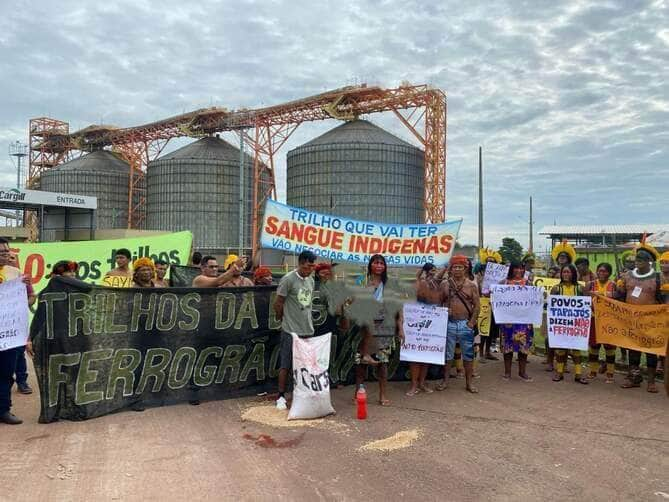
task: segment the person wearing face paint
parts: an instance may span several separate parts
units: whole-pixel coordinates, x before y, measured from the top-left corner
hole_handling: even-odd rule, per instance
[[[141,288],[153,288],[154,286],[153,279],[155,275],[155,267],[154,262],[149,258],[143,257],[136,260],[133,264],[133,278],[132,287]]]
[[[560,273],[561,282],[551,289],[551,295],[574,296],[584,296],[583,291],[577,280],[578,274],[576,267],[570,263],[562,266]],[[585,384],[589,383],[587,379],[582,377],[581,357],[579,351],[563,349],[555,349],[556,363],[556,370],[552,381],[557,382],[564,380],[564,375],[568,354],[570,354],[574,363],[574,371],[575,375],[574,380],[576,383]]]
[[[475,330],[477,323],[480,308],[479,299],[479,289],[475,282],[467,278],[468,258],[461,255],[456,255],[451,258],[449,266],[449,278],[442,283],[444,298],[444,305],[449,311],[446,346],[446,361],[444,369],[444,377],[441,383],[437,386],[437,390],[444,390],[448,388],[448,380],[456,343],[460,343],[464,363],[466,390],[471,393],[478,393],[478,389],[473,384],[474,372],[473,367]]]
[[[534,380],[526,373],[528,355],[533,342],[534,330],[532,324],[503,324],[499,326],[501,337],[505,371],[503,378],[509,380],[511,376],[513,356],[514,352],[518,352],[518,362],[519,370],[518,374],[521,380],[527,382],[531,382]],[[509,266],[509,271],[505,284],[523,286],[531,284],[525,277],[526,270],[522,264],[517,262],[512,262]]]
[[[253,286],[253,282],[249,279],[243,276],[241,272],[245,269],[247,262],[246,256],[239,257],[236,255],[232,254],[227,256],[223,266],[225,272],[233,271],[231,279],[223,284],[223,287],[248,287]]]
[[[635,268],[620,279],[617,284],[617,290],[620,297],[627,303],[638,305],[650,305],[662,303],[661,276],[654,271],[655,262],[660,256],[657,250],[652,246],[645,243],[645,236],[635,248]],[[641,351],[628,350],[629,370],[624,382],[621,387],[625,389],[640,387],[643,380],[640,370]],[[658,390],[655,382],[658,358],[656,354],[646,353],[646,359],[648,376],[647,391],[656,394]]]
[[[615,360],[616,348],[615,346],[607,344],[601,344],[596,342],[596,333],[594,312],[593,312],[590,329],[589,346],[589,365],[590,371],[587,379],[593,379],[597,377],[598,371],[601,372],[601,366],[599,362],[599,355],[602,345],[604,346],[606,357],[606,362],[604,368],[606,375],[606,383],[614,383]],[[604,296],[610,298],[615,298],[616,294],[616,284],[610,278],[612,274],[612,266],[608,263],[600,263],[596,269],[596,280],[586,283],[585,289],[585,293],[591,296]]]
[[[273,281],[271,269],[265,266],[260,266],[255,269],[253,276],[253,282],[255,286],[271,286]]]

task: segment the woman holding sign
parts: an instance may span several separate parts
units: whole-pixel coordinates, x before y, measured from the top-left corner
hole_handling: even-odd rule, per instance
[[[533,379],[527,375],[526,371],[528,355],[533,342],[534,330],[532,324],[501,324],[499,327],[502,339],[503,352],[505,372],[503,378],[507,380],[511,378],[512,363],[514,351],[518,353],[519,377],[526,382],[531,382]],[[509,267],[509,271],[505,284],[524,286],[528,284],[528,279],[525,278],[525,269],[523,265],[517,262],[512,262]]]
[[[593,379],[597,377],[599,366],[599,354],[602,345],[604,346],[606,357],[606,383],[614,383],[615,359],[616,347],[608,344],[602,344],[596,342],[596,335],[594,313],[593,314],[590,328],[589,351],[589,362],[590,372],[587,379]],[[616,284],[610,280],[612,273],[612,266],[608,263],[600,263],[596,269],[596,275],[597,279],[586,284],[586,293],[592,296],[600,295],[610,298],[615,298],[616,294]]]
[[[584,296],[583,291],[577,281],[577,269],[573,264],[569,264],[563,265],[560,271],[560,276],[561,282],[552,288],[551,295],[575,296]],[[555,349],[556,361],[556,372],[552,380],[556,382],[564,380],[564,372],[568,353],[567,349]],[[575,383],[588,384],[587,379],[582,378],[581,356],[579,351],[571,350],[571,355],[574,363]]]

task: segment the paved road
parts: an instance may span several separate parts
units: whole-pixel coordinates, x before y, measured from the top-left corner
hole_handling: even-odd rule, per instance
[[[4,460],[0,475],[0,500],[224,500],[385,500],[403,498],[411,500],[586,500],[593,501],[638,500],[661,501],[669,498],[669,399],[663,394],[650,395],[642,389],[623,390],[600,380],[586,387],[569,381],[554,384],[536,357],[528,367],[536,382],[501,381],[499,362],[481,366],[480,395],[466,394],[462,380],[451,380],[452,388],[442,393],[404,398],[405,384],[391,384],[392,408],[370,405],[370,420],[355,421],[350,387],[332,392],[337,415],[316,428],[277,428],[240,419],[247,407],[268,404],[256,398],[209,402],[197,407],[184,405],[121,413],[83,422],[37,423],[38,397],[16,395],[14,412],[26,420],[24,426],[0,426],[0,445]],[[409,429],[421,430],[424,436],[409,447],[391,452],[357,451],[361,445]],[[376,387],[371,386],[370,401],[376,396]],[[262,433],[272,438],[253,441]],[[273,442],[286,447],[266,447]]]

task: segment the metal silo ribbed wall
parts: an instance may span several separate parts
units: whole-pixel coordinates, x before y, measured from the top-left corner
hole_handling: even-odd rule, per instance
[[[163,158],[150,163],[147,173],[147,228],[153,230],[177,231],[188,230],[194,234],[194,249],[213,252],[239,248],[239,150],[217,138],[204,138],[203,148],[199,149],[194,145],[193,155],[201,155],[207,158],[185,158],[186,153],[173,152],[174,158]],[[253,175],[252,171],[253,159],[247,155],[245,161],[245,246],[250,248],[251,238],[249,228],[251,219]]]
[[[129,165],[108,151],[97,151],[58,166],[43,173],[40,180],[40,190],[97,197],[98,207],[96,214],[96,228],[101,229],[127,228],[128,210],[128,201]]]
[[[322,137],[324,141],[314,145],[307,144],[290,151],[287,156],[287,204],[319,212],[339,215],[355,219],[400,224],[423,223],[424,170],[423,163],[424,155],[421,150],[396,138],[393,144],[371,142],[379,131],[393,138],[390,134],[371,124],[363,126],[361,141],[339,141],[334,129]],[[370,137],[365,134],[370,126],[374,128]],[[327,142],[328,135],[334,136],[332,142]]]

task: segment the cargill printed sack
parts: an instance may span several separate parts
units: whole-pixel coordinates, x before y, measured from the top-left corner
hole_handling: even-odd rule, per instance
[[[288,420],[295,419],[310,419],[322,417],[335,413],[331,403],[329,369],[331,342],[331,332],[323,335],[306,338],[301,338],[292,333],[293,341],[293,399],[288,416]]]

